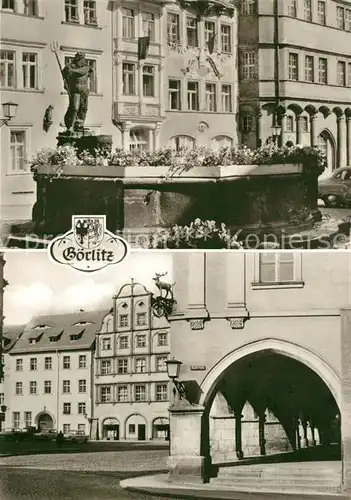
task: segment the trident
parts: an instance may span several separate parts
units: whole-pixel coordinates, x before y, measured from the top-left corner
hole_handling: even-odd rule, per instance
[[[57,41],[52,41],[50,44],[51,53],[52,52],[55,54],[56,58],[60,71],[64,83],[64,87],[70,97],[70,93],[69,88],[63,74],[63,69],[58,55],[59,45]]]

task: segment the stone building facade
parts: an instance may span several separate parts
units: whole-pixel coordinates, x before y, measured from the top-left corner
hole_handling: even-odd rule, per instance
[[[302,451],[306,448],[323,450],[327,457],[339,454],[341,442],[345,486],[350,487],[350,424],[351,412],[349,391],[351,375],[349,356],[350,348],[350,276],[351,262],[349,254],[283,252],[279,253],[208,253],[196,252],[174,254],[176,312],[171,316],[172,354],[181,364],[179,380],[183,385],[185,396],[175,398],[170,410],[171,452],[169,465],[172,479],[184,480],[186,476],[200,480],[208,480],[212,473],[211,464],[237,461],[246,458],[258,458],[275,453]]]
[[[123,286],[113,299],[113,308],[103,321],[102,327],[96,339],[95,364],[95,415],[101,439],[116,440],[136,440],[167,439],[169,431],[168,409],[169,405],[169,384],[166,366],[170,351],[169,324],[164,317],[158,318],[153,314],[151,293],[138,283],[132,282]]]

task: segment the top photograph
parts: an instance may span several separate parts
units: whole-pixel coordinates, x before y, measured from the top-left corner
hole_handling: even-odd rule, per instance
[[[262,249],[351,249],[351,0],[325,0],[0,0],[1,45],[0,52],[1,131],[0,224],[0,248],[45,249],[55,237],[64,235],[71,229],[82,238],[95,237],[104,224],[109,232],[125,239],[133,249],[222,249],[231,250]]]

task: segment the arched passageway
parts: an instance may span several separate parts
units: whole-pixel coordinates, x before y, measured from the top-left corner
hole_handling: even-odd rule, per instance
[[[119,440],[120,438],[120,429],[119,422],[117,418],[110,417],[105,419],[104,420],[102,424],[102,439],[111,440]]]
[[[340,457],[340,412],[334,397],[326,384],[316,372],[302,362],[271,350],[263,350],[242,357],[226,368],[218,379],[215,387],[205,405],[204,425],[209,431],[203,434],[208,437],[204,447],[211,457],[211,461],[217,463],[230,462],[235,460],[250,459],[289,453],[290,458],[296,454],[300,460],[313,458],[317,460]],[[287,455],[282,455],[282,460],[286,459]]]
[[[336,167],[336,152],[335,143],[334,139],[332,135],[328,130],[325,130],[318,136],[317,143],[318,148],[322,151],[326,158],[327,162],[327,167],[323,173],[320,177],[320,179],[330,177]]]
[[[50,414],[46,413],[41,413],[37,418],[37,426],[40,432],[41,431],[45,431],[50,430],[54,428],[54,424],[53,419]]]

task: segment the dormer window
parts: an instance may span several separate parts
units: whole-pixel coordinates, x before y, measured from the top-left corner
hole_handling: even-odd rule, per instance
[[[71,341],[75,341],[79,340],[82,336],[85,330],[84,328],[81,332],[73,334],[70,335],[70,339]]]
[[[39,333],[30,337],[29,339],[29,343],[31,344],[35,344],[39,342],[43,335],[43,332]]]
[[[50,342],[53,343],[57,342],[62,336],[63,331],[62,330],[59,334],[50,336],[49,339]]]
[[[40,324],[42,325],[35,325],[37,326],[33,327],[33,330],[37,330],[51,328],[50,326],[45,324]]]
[[[78,322],[74,324],[72,325],[74,326],[85,326],[93,323],[83,320]]]

